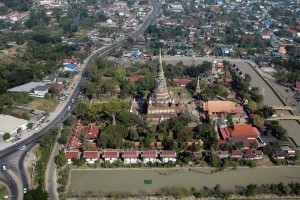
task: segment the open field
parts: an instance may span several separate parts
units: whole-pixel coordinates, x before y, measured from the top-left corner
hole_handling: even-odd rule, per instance
[[[276,168],[270,167],[272,168],[244,168],[236,170],[231,170],[210,174],[205,174],[193,172],[185,172],[164,176],[159,174],[157,170],[137,169],[110,169],[88,170],[72,170],[71,175],[71,181],[69,191],[74,194],[83,194],[88,191],[95,194],[100,193],[107,193],[113,191],[126,191],[132,193],[147,193],[152,194],[159,191],[162,187],[170,187],[174,185],[180,185],[188,188],[193,187],[200,188],[207,187],[211,188],[218,184],[219,184],[225,189],[233,189],[237,186],[245,186],[251,183],[261,184],[272,183],[288,183],[293,181],[300,182],[299,167],[284,167]],[[153,180],[153,184],[149,185],[144,184],[144,181],[149,179]],[[159,169],[161,172],[173,170],[174,169]]]
[[[45,111],[51,112],[55,111],[56,107],[58,106],[59,102],[58,100],[50,99],[39,98],[35,98],[34,100],[29,103],[28,104],[27,106],[31,108],[40,110]]]

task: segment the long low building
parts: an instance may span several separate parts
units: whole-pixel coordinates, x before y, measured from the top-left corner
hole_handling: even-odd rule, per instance
[[[2,135],[6,133],[11,133],[9,134],[14,135],[17,133],[18,129],[23,130],[25,130],[27,127],[28,121],[23,119],[17,118],[9,115],[5,115],[1,114],[0,117],[0,134]]]

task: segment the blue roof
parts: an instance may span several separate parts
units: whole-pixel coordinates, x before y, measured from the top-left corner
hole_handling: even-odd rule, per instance
[[[272,52],[272,56],[276,57],[280,57],[282,55],[278,52]]]
[[[132,52],[131,56],[137,57],[141,55],[141,52],[135,51],[136,52]]]
[[[64,64],[64,67],[67,68],[75,70],[77,69],[77,66],[73,64]]]

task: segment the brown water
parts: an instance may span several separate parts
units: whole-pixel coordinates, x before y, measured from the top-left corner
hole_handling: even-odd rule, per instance
[[[166,176],[161,175],[154,170],[142,170],[138,169],[132,170],[72,170],[70,190],[78,194],[88,191],[92,191],[95,193],[105,193],[113,191],[125,191],[133,193],[153,193],[158,191],[163,187],[170,187],[176,185],[184,186],[188,188],[193,187],[199,188],[207,187],[211,188],[218,184],[219,184],[225,189],[233,189],[237,186],[245,186],[251,183],[261,184],[274,183],[288,183],[292,181],[296,182],[300,182],[300,168],[294,167],[284,168],[244,168],[242,169],[225,171],[211,174],[205,174],[193,172],[183,172],[183,173]],[[144,181],[149,179],[153,181],[153,185],[148,185],[144,184]]]

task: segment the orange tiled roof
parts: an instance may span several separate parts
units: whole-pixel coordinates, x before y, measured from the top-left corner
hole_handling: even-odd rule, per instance
[[[236,124],[230,132],[231,132],[231,137],[256,137],[260,136],[260,134],[258,130],[257,129],[257,128],[251,126],[253,125],[245,124]]]
[[[208,112],[211,113],[216,113],[227,112],[231,112],[235,110],[235,103],[230,101],[207,101],[209,102],[204,102],[203,106],[203,110]]]

